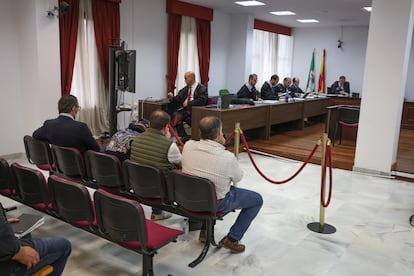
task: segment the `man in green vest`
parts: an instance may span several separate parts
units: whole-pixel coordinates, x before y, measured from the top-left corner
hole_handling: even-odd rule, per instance
[[[181,167],[181,154],[177,145],[170,139],[171,135],[169,131],[170,116],[165,112],[161,110],[154,110],[150,116],[150,126],[147,131],[138,136],[133,140],[131,148],[131,155],[130,159],[137,162],[155,167],[161,170],[167,179],[169,171]],[[155,221],[165,219],[171,217],[171,214],[163,212],[156,208],[152,208],[151,219]]]

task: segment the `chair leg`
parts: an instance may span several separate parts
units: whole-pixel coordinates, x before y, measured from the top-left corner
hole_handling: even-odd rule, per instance
[[[153,258],[154,254],[147,254],[143,253],[142,256],[143,256],[142,273],[143,276],[154,276],[153,267]]]
[[[342,142],[342,125],[339,125],[339,139],[341,145]]]
[[[335,143],[337,135],[338,127],[338,122],[335,127],[335,128],[332,144],[334,147]]]
[[[214,242],[214,227],[213,223],[211,219],[207,219],[206,222],[206,241],[204,244],[204,245],[203,249],[201,253],[195,260],[191,262],[188,266],[193,268],[194,267],[203,261],[209,249],[210,243]]]

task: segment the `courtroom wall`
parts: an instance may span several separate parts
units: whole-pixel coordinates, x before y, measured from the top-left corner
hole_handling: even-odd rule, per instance
[[[315,76],[316,88],[318,82],[320,66],[324,48],[326,49],[325,70],[326,85],[331,85],[341,75],[345,75],[350,82],[352,92],[362,92],[362,86],[368,31],[368,27],[329,27],[319,28],[307,27],[305,28],[296,28],[293,30],[294,42],[292,76],[297,76],[301,78],[301,86],[305,88],[311,60],[311,55],[314,48],[316,49],[315,58]],[[338,38],[343,42],[341,48],[338,48]]]

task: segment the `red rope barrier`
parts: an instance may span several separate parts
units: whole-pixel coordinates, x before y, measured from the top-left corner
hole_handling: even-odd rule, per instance
[[[332,164],[331,151],[331,147],[327,145],[325,156],[325,161],[322,178],[321,189],[321,205],[325,208],[329,206],[331,200],[332,192]],[[326,177],[326,169],[328,163],[329,165],[329,190],[327,202],[325,202],[325,185],[324,185]]]
[[[299,174],[308,163],[309,161],[316,151],[318,147],[317,143],[311,153],[299,169],[292,176],[285,180],[281,181],[276,181],[272,180],[264,175],[262,171],[259,169],[252,156],[245,137],[243,132],[242,134],[241,132],[240,136],[244,146],[245,146],[246,150],[251,161],[256,170],[264,179],[273,184],[283,184],[291,180]]]
[[[234,130],[230,135],[230,136],[226,138],[224,145],[226,145],[234,138],[235,134]]]
[[[175,138],[179,144],[180,146],[184,146],[184,144],[181,140],[180,138],[176,133],[173,127],[169,124],[168,123],[168,127],[170,132]]]

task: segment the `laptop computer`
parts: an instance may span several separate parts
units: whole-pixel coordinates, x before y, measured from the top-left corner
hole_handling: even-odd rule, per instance
[[[222,104],[221,108],[224,109],[228,109],[230,105],[233,98],[233,94],[224,94],[220,96],[222,99]]]

